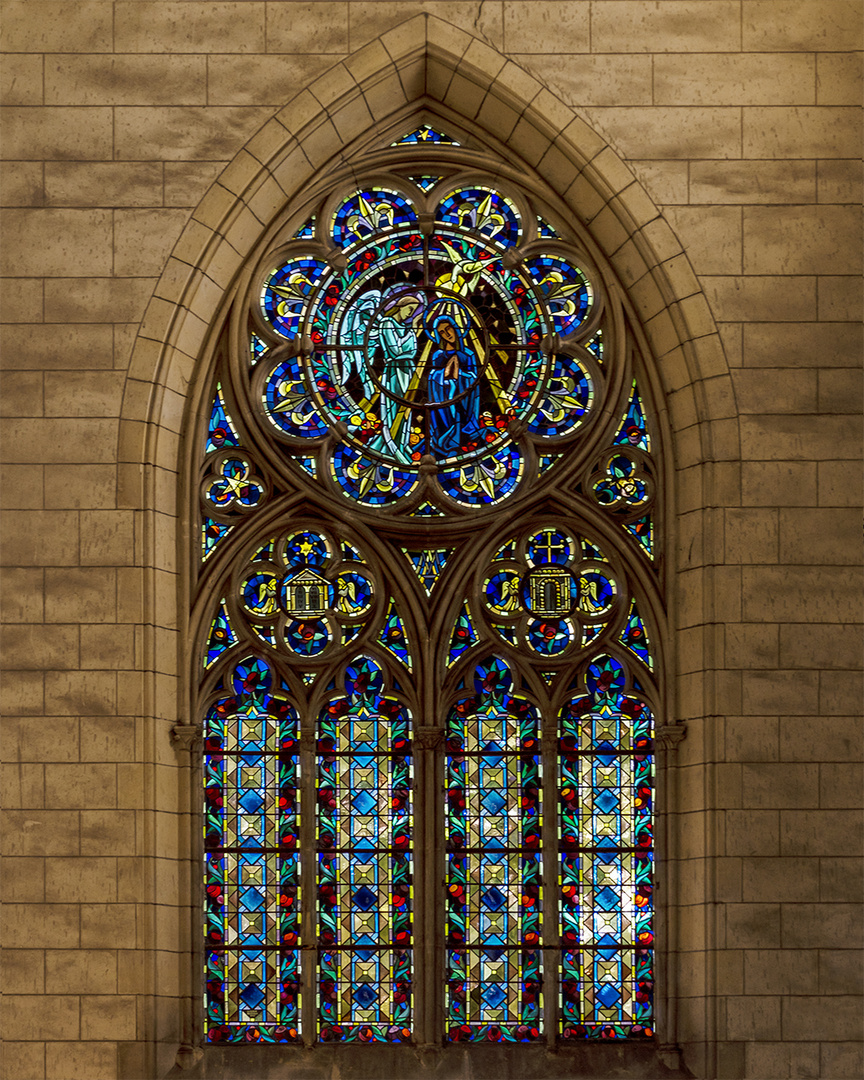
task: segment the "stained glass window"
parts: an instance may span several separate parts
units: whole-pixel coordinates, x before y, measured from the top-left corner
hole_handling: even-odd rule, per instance
[[[501,161],[494,178],[465,163],[471,140],[421,123],[354,165],[354,180],[285,215],[268,251],[237,290],[214,358],[198,436],[201,466],[196,498],[199,710],[204,736],[206,941],[205,1024],[209,1043],[506,1043],[649,1038],[653,1035],[652,808],[654,723],[663,708],[660,674],[662,553],[657,463],[661,434],[649,390],[652,375],[609,267],[597,265],[589,239]]]

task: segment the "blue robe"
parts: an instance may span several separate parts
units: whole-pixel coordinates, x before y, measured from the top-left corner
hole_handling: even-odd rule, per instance
[[[429,424],[429,443],[432,454],[441,457],[451,457],[458,453],[465,441],[475,441],[479,435],[479,389],[475,356],[462,348],[449,352],[439,348],[431,355],[430,370],[427,381],[429,402],[453,402],[449,405],[430,409]],[[455,378],[445,378],[444,373],[447,366],[454,357],[458,360],[460,374]],[[458,395],[464,393],[463,397],[453,401]]]

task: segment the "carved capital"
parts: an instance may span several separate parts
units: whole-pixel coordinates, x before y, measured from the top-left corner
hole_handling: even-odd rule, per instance
[[[676,1044],[658,1044],[657,1049],[658,1060],[669,1069],[680,1070],[681,1066],[681,1048]]]
[[[425,750],[434,750],[443,742],[444,736],[444,729],[440,727],[420,727],[415,729],[414,736],[414,742]]]
[[[178,1050],[176,1055],[175,1062],[177,1067],[184,1071],[194,1068],[203,1059],[203,1048],[189,1044],[182,1044]]]
[[[683,724],[668,724],[657,727],[655,735],[657,740],[663,748],[668,752],[676,752],[680,743],[686,736],[686,726]]]
[[[199,724],[189,724],[179,723],[172,726],[171,733],[172,741],[176,749],[191,752],[200,748],[203,738],[203,727]]]
[[[426,236],[432,236],[435,226],[435,215],[431,212],[422,212],[418,214],[418,224],[421,235]]]

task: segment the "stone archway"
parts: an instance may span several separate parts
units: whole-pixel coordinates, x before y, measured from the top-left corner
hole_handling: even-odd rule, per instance
[[[381,36],[299,92],[235,157],[195,210],[167,264],[149,306],[133,352],[121,420],[120,459],[128,481],[127,502],[143,512],[146,576],[145,715],[149,720],[148,761],[171,761],[170,731],[190,723],[182,674],[185,662],[178,617],[186,600],[185,531],[181,485],[188,448],[182,444],[183,419],[195,411],[196,368],[227,292],[240,269],[266,239],[270,223],[286,202],[315,189],[317,171],[348,159],[354,149],[406,124],[408,117],[452,119],[520,158],[557,192],[567,212],[583,223],[618,275],[656,363],[658,400],[666,400],[677,481],[679,518],[668,532],[679,537],[677,566],[669,569],[670,620],[683,644],[669,666],[677,675],[669,693],[677,719],[690,721],[701,734],[681,747],[688,764],[713,761],[710,718],[715,712],[711,554],[683,538],[707,536],[718,463],[738,458],[738,431],[729,371],[710,311],[685,254],[668,224],[623,160],[602,137],[531,76],[489,46],[436,18],[420,15]],[[153,782],[150,804],[172,832],[172,860],[152,858],[151,900],[173,910],[171,931],[154,922],[147,932],[152,952],[153,1043],[161,1072],[179,1041],[190,1048],[181,1061],[194,1061],[194,1034],[187,1021],[182,1030],[168,1018],[178,997],[189,1003],[194,992],[182,961],[192,933],[188,899],[193,888],[183,830],[188,828],[195,796],[185,786],[189,769],[180,768],[176,795],[165,805]],[[691,872],[704,876],[688,893],[701,898],[680,910],[668,903],[666,935],[671,951],[711,950],[713,929],[705,915],[712,893],[708,858]],[[698,1013],[674,1016],[677,994],[670,967],[668,1029],[672,1040],[697,1047],[714,1042],[709,966],[704,965],[703,984],[687,988]],[[668,854],[711,853],[710,803],[706,795],[682,837],[669,821]],[[710,766],[702,769],[704,791],[711,791]],[[167,934],[179,952],[160,952]],[[159,832],[155,828],[148,854],[156,856]],[[674,868],[666,885],[677,896]]]

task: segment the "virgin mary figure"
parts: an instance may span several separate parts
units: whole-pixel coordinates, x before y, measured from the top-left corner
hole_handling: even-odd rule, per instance
[[[433,455],[447,458],[456,455],[479,437],[479,402],[478,363],[476,353],[465,343],[465,332],[461,325],[463,321],[468,325],[467,311],[460,305],[450,300],[442,313],[427,320],[427,331],[434,344],[427,381],[428,402],[430,406],[429,429],[429,445]]]

